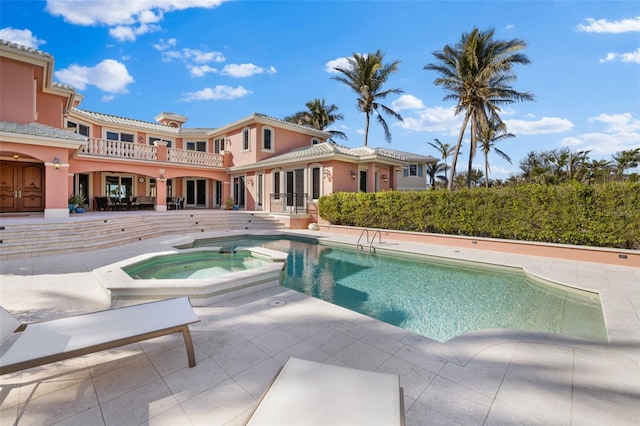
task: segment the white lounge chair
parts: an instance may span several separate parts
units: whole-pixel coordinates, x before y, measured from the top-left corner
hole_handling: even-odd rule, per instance
[[[403,394],[398,375],[360,370],[313,362],[291,357],[278,373],[244,424],[253,426],[266,425],[325,426],[330,425],[382,425],[386,426],[404,425],[404,409]]]
[[[37,323],[23,324],[0,306],[0,324],[2,343],[17,332],[17,338],[0,358],[0,375],[6,374],[66,359],[178,332],[183,334],[190,368],[196,365],[193,345],[188,325],[200,321],[194,312],[187,296],[102,311]]]

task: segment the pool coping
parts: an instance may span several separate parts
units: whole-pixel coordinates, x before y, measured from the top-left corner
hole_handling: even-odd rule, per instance
[[[125,272],[123,268],[147,260],[157,257],[180,253],[207,252],[219,252],[223,247],[209,247],[178,249],[174,244],[161,251],[145,253],[94,269],[93,274],[104,290],[111,301],[111,307],[118,307],[178,296],[188,296],[193,306],[206,306],[256,291],[280,285],[286,269],[286,261],[288,254],[259,247],[237,247],[237,251],[247,251],[259,258],[271,260],[268,264],[247,270],[231,272],[217,277],[201,279],[134,279]]]

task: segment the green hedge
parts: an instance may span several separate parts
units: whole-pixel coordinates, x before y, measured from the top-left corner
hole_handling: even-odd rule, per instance
[[[420,191],[406,192],[388,191],[376,193],[336,193],[319,199],[319,215],[332,224],[338,225],[484,237],[630,249],[640,249],[640,182],[616,182],[594,185],[573,182],[561,185],[545,185],[531,184],[489,189],[480,188],[457,191]]]

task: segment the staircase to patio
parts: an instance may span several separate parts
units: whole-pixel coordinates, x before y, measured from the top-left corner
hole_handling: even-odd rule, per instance
[[[283,229],[283,224],[266,213],[213,210],[200,211],[125,213],[111,212],[89,213],[81,216],[75,214],[67,220],[35,220],[23,219],[16,221],[0,219],[0,260],[6,259],[95,250],[134,242],[164,235],[183,234],[192,234],[202,232],[233,230],[276,230]]]

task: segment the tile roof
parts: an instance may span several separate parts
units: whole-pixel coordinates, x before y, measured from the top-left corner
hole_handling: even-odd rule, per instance
[[[301,148],[254,163],[232,169],[262,167],[280,163],[286,163],[301,160],[318,159],[335,155],[339,155],[343,157],[351,157],[353,161],[357,161],[363,157],[376,156],[392,160],[406,162],[418,160],[429,161],[436,161],[433,157],[383,148],[375,148],[365,147],[351,148],[340,145],[334,142],[326,142]]]
[[[8,122],[6,121],[0,121],[0,131],[19,134],[46,137],[76,141],[87,141],[86,137],[71,131],[57,128],[34,122],[25,124]]]
[[[15,43],[4,39],[0,39],[0,46],[6,46],[27,53],[35,55],[40,56],[47,59],[53,59],[52,55],[43,51]]]
[[[216,129],[213,128],[182,128],[172,127],[158,123],[151,122],[134,119],[90,111],[82,110],[74,108],[73,111],[86,117],[106,123],[110,123],[116,125],[122,125],[140,128],[143,129],[179,135],[184,134],[205,134]]]
[[[434,157],[428,155],[424,155],[403,151],[396,150],[387,148],[377,148],[375,149],[378,153],[396,157],[405,161],[415,160],[419,160],[427,162],[435,162],[439,160]]]
[[[312,132],[322,136],[328,139],[331,135],[329,133],[322,131],[316,129],[311,127],[290,122],[277,118],[276,118],[259,113],[254,113],[248,116],[247,116],[235,121],[224,125],[215,130],[221,131],[227,128],[234,127],[244,122],[259,119],[261,119],[275,123],[297,128],[301,130],[305,130],[307,132]]]

